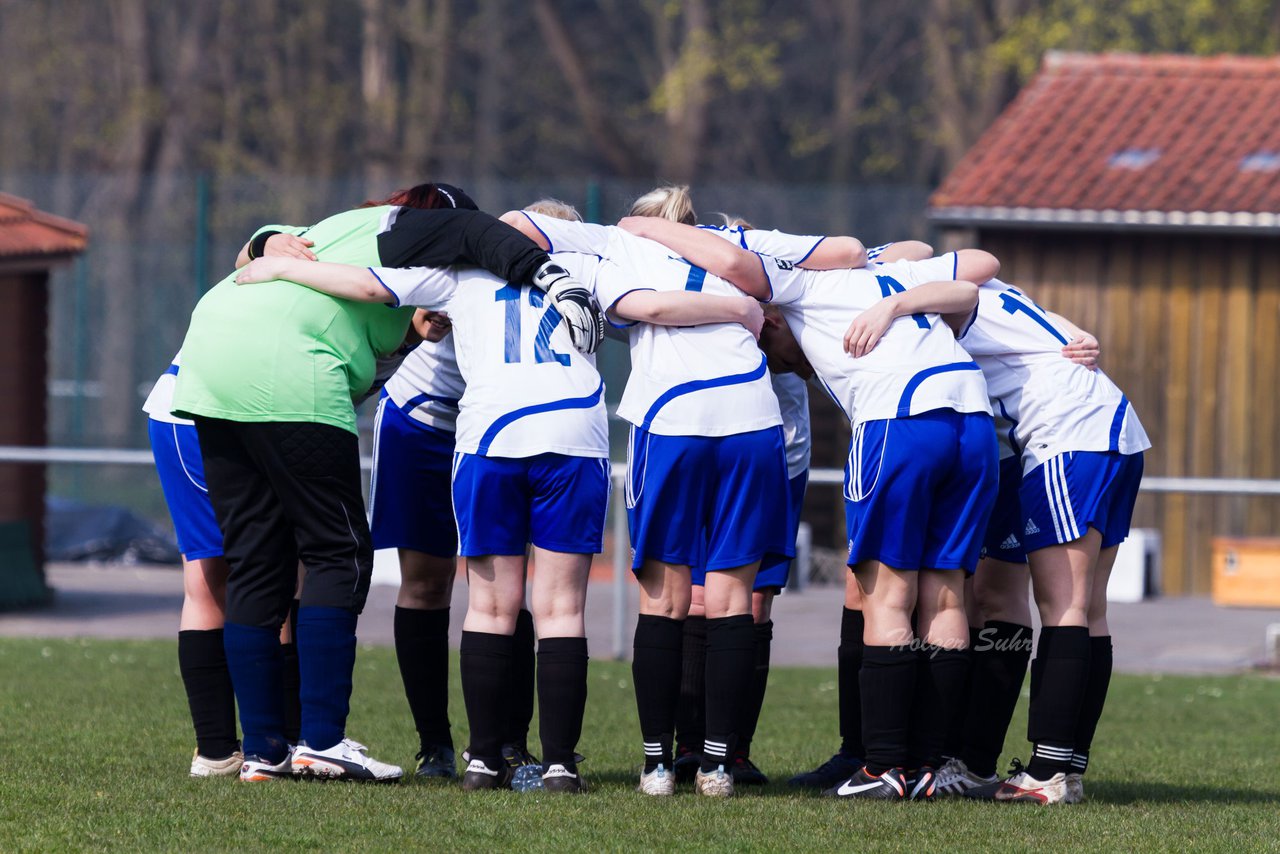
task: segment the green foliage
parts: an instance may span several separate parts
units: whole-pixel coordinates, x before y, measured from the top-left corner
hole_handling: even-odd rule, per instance
[[[728,802],[708,802],[683,791],[672,800],[648,800],[632,790],[640,756],[629,667],[597,660],[591,664],[589,708],[582,746],[593,791],[580,799],[508,793],[466,795],[453,786],[412,782],[386,787],[291,783],[243,785],[227,780],[189,780],[185,773],[192,742],[173,643],[72,640],[0,640],[0,849],[7,851],[202,850],[593,850],[693,848],[710,851],[773,850],[1053,850],[1261,850],[1275,845],[1280,777],[1271,749],[1280,682],[1258,677],[1189,678],[1117,677],[1098,738],[1084,805],[1041,810],[953,801],[926,805],[833,802],[788,789],[784,777],[824,760],[835,744],[836,687],[831,670],[774,668],[754,759],[776,782]],[[380,758],[409,765],[415,746],[393,653],[385,649],[360,650],[350,730]],[[1008,743],[1013,753],[1022,753],[1025,719],[1020,709]],[[460,737],[466,726],[455,675],[451,711]]]
[[[1142,53],[1161,53],[1269,55],[1277,52],[1277,24],[1280,14],[1272,0],[1123,0],[1099,4],[1091,0],[1052,0],[1033,4],[993,46],[992,55],[1001,66],[1014,69],[1023,80],[1031,76],[1039,66],[1041,57],[1048,49],[1091,52],[1114,51]]]

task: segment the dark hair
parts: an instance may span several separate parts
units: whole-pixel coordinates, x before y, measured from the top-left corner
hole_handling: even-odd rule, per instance
[[[361,208],[390,205],[422,209],[478,209],[468,195],[458,188],[447,184],[423,183],[410,188],[397,190],[383,200],[369,200],[360,205]]]

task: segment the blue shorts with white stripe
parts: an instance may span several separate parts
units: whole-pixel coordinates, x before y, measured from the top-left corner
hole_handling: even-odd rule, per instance
[[[1114,452],[1077,452],[1060,453],[1024,476],[1020,492],[1020,501],[1023,517],[1022,542],[1027,553],[1055,545],[1071,542],[1084,536],[1090,526],[1102,534],[1101,548],[1117,545],[1127,537],[1143,469],[1143,453],[1124,455]]]

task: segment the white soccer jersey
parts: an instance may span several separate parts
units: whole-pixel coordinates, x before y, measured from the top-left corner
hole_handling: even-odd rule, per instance
[[[179,371],[181,353],[180,351],[173,357],[169,369],[158,378],[143,405],[143,410],[151,420],[163,423],[194,425],[193,421],[175,416],[171,414],[176,378]]]
[[[521,458],[546,453],[607,459],[609,447],[603,384],[592,357],[578,352],[551,301],[537,288],[509,284],[480,269],[377,269],[375,274],[401,302],[447,311],[452,323],[457,366],[465,385],[458,408],[455,451],[484,456]],[[586,255],[569,255],[555,259],[586,284],[593,282],[600,262]]]
[[[829,392],[854,425],[867,421],[908,417],[943,407],[961,412],[991,412],[981,371],[937,314],[918,314],[895,319],[871,353],[855,360],[843,351],[843,338],[852,319],[890,294],[934,280],[953,278],[955,259],[951,258],[943,275],[926,264],[899,262],[870,269],[822,271],[801,270],[782,260],[761,256],[773,289],[773,302],[779,305],[806,355]]]
[[[976,317],[961,337],[961,343],[974,357],[985,375],[993,409],[1014,426],[1010,436],[1015,451],[1022,455],[1024,472],[1029,472],[1055,455],[1068,451],[1113,451],[1128,455],[1152,447],[1146,433],[1123,392],[1101,371],[1091,371],[1064,358],[1060,349],[1069,343],[1069,335],[1056,328],[1043,309],[1015,288],[995,278],[980,287]]]
[[[707,225],[698,226],[748,250],[786,260],[798,265],[802,264],[826,238],[819,235],[796,235],[775,230],[747,229],[741,226],[734,227]]]
[[[670,327],[641,323],[628,327],[632,368],[617,414],[630,423],[660,435],[723,436],[755,431],[782,424],[778,403],[769,380],[765,359],[750,332],[737,323],[720,323],[686,327]],[[671,291],[691,290],[721,296],[743,296],[742,292],[727,282],[672,255],[666,247],[615,227],[568,222],[534,214],[526,214],[547,238],[553,250],[592,253],[607,259],[593,285],[599,303],[609,311],[626,294],[636,290]]]
[[[423,341],[407,354],[399,367],[386,382],[385,389],[392,401],[412,418],[434,428],[451,432],[455,431],[461,399],[465,390],[465,383],[459,367],[454,345],[454,337],[451,332],[438,342]]]
[[[789,479],[793,479],[810,467],[812,443],[807,382],[794,374],[770,374],[771,382],[778,400],[783,427]],[[719,226],[698,226],[748,250],[776,257],[797,264],[808,258],[825,237],[793,235],[778,231],[767,231]]]

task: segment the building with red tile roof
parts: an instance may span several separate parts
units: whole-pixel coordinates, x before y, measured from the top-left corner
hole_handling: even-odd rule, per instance
[[[83,225],[38,210],[26,199],[0,193],[0,367],[0,398],[7,402],[0,409],[0,445],[40,447],[47,443],[46,414],[47,407],[49,284],[51,268],[74,258],[87,248],[88,229]],[[43,579],[42,558],[46,474],[44,466],[21,463],[0,463],[0,610],[39,604],[51,595]]]
[[[1035,77],[960,162],[930,199],[931,218],[941,224],[1035,223],[1047,226],[1104,226],[1118,228],[1192,228],[1205,231],[1280,231],[1280,57],[1264,57],[1049,53]]]
[[[930,198],[930,219],[942,228],[941,247],[980,246],[1001,258],[1001,278],[1029,291],[1038,303],[1070,318],[1102,341],[1104,370],[1125,390],[1154,442],[1146,457],[1147,478],[1280,479],[1280,158],[1280,57],[1048,54],[1040,71],[975,144]],[[1215,538],[1280,536],[1280,497],[1144,492],[1138,503],[1135,526],[1157,529],[1163,538],[1163,579],[1166,593],[1210,593]]]

